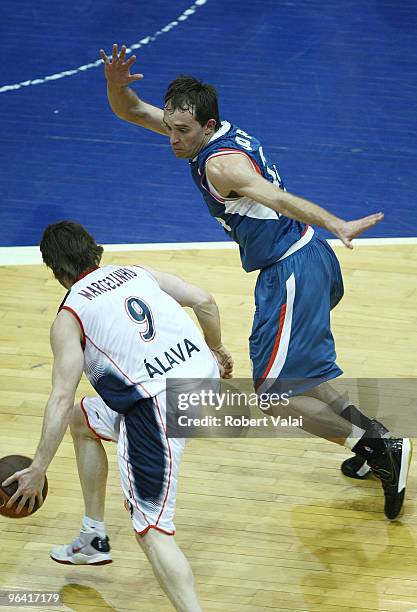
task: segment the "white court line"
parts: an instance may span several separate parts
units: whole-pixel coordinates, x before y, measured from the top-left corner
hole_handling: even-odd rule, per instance
[[[103,60],[100,59],[94,62],[86,64],[74,69],[67,70],[40,78],[32,79],[13,84],[0,86],[0,93],[4,93],[8,91],[20,89],[27,86],[43,84],[52,81],[74,75],[99,66],[103,64]],[[206,4],[207,0],[195,0],[195,2],[173,21],[168,24],[153,34],[142,39],[137,43],[133,44],[127,49],[127,53],[140,48],[156,40],[157,37],[168,32],[194,14],[198,8]]]
[[[191,250],[211,250],[226,249],[231,250],[239,248],[236,243],[229,241],[220,242],[159,243],[129,244],[113,244],[103,245],[105,252],[150,251]],[[25,246],[17,247],[0,247],[0,266],[26,265],[43,264],[38,246]],[[355,247],[368,246],[414,245],[417,245],[417,237],[410,238],[380,238],[358,239],[353,242]],[[337,239],[331,239],[327,241],[333,247],[338,247],[345,248],[343,244]]]
[[[378,246],[401,245],[412,245],[417,244],[417,237],[399,237],[397,238],[361,238],[353,240],[353,245],[357,247],[358,246]],[[327,242],[333,247],[337,246],[344,247],[344,246],[339,239],[328,239]]]
[[[175,243],[114,244],[103,245],[105,252],[144,251],[188,250],[233,249],[237,249],[237,244],[228,241],[226,242],[209,242]],[[25,246],[21,247],[0,247],[0,266],[11,265],[22,265],[43,264],[41,254],[38,246]]]

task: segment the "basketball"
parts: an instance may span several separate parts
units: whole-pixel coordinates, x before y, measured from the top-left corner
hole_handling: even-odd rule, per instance
[[[39,509],[39,504],[37,499],[31,513],[29,513],[27,501],[20,513],[16,514],[16,509],[19,503],[19,499],[15,502],[11,508],[6,508],[6,504],[16,491],[18,487],[17,481],[13,482],[9,486],[3,487],[1,483],[16,472],[28,468],[33,460],[30,458],[18,455],[12,455],[1,458],[0,461],[0,515],[12,518],[24,518],[35,512]],[[48,491],[48,484],[46,476],[43,491],[43,498],[45,501]]]

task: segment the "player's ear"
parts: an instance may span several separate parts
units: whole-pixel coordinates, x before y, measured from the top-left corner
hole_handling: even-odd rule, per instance
[[[216,124],[216,120],[214,119],[209,119],[207,123],[206,124],[206,135],[207,135],[213,131],[214,131]]]

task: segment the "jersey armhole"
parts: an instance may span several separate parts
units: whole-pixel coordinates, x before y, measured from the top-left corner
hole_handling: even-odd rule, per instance
[[[84,327],[80,318],[76,312],[70,307],[65,305],[62,305],[59,310],[58,313],[65,309],[66,310],[71,313],[76,320],[80,328],[82,335],[82,337],[81,344],[83,352],[85,351],[86,343],[86,337],[84,329]]]
[[[252,165],[255,171],[262,176],[261,170],[255,160],[254,160],[246,153],[238,149],[228,148],[219,149],[219,150],[208,156],[204,163],[204,168],[201,180],[201,186],[207,191],[218,201],[223,204],[228,200],[238,200],[242,196],[238,196],[234,198],[225,198],[219,194],[215,188],[211,183],[208,177],[207,172],[207,162],[211,159],[222,156],[227,155],[242,155],[247,158]],[[208,187],[208,190],[203,183],[204,179]]]

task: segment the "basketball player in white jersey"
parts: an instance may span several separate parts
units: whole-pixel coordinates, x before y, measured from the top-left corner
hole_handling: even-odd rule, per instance
[[[193,574],[188,562],[174,540],[175,527],[173,522],[178,474],[184,440],[167,437],[165,395],[167,379],[215,379],[232,377],[233,360],[222,344],[218,309],[213,297],[205,291],[174,276],[138,266],[99,266],[103,250],[80,224],[65,221],[47,227],[41,242],[42,258],[68,292],[51,327],[51,344],[54,356],[51,393],[46,407],[41,439],[31,466],[11,476],[4,484],[17,480],[19,486],[9,505],[20,498],[19,509],[29,500],[29,510],[33,508],[36,498],[42,503],[42,489],[46,471],[58,448],[69,423],[74,442],[85,507],[80,534],[72,543],[51,550],[51,559],[64,564],[105,564],[113,561],[104,523],[105,490],[107,475],[107,458],[101,440],[117,441],[119,469],[126,507],[130,512],[136,538],[152,565],[156,577],[175,608],[185,612],[197,612],[201,610],[194,588]],[[74,396],[83,371],[99,395],[95,397],[86,397],[74,407]],[[204,337],[181,306],[192,307],[202,328]]]

